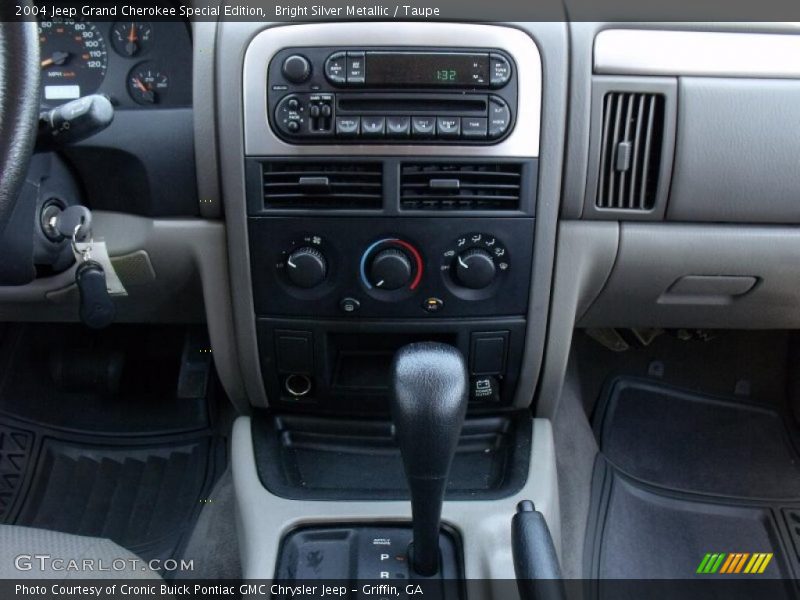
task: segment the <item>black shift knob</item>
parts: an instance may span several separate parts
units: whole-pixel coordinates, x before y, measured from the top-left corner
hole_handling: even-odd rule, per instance
[[[416,573],[425,576],[437,574],[439,567],[439,534],[442,503],[451,463],[456,450],[467,407],[468,391],[468,378],[464,358],[455,347],[439,343],[426,342],[411,344],[400,349],[395,356],[392,371],[393,394],[391,408],[398,441],[411,494],[413,521],[412,567]]]

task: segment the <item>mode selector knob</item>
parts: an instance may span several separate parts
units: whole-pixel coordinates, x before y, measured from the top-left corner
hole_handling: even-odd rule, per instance
[[[396,290],[405,286],[410,282],[413,272],[413,268],[412,263],[408,256],[401,250],[394,248],[387,248],[377,253],[373,259],[371,264],[369,273],[371,282],[376,288],[384,290]]]
[[[282,67],[283,75],[291,82],[297,84],[305,82],[311,76],[311,66],[307,58],[298,54],[288,56],[284,61]]]
[[[478,248],[474,248],[466,251],[457,257],[456,266],[456,278],[458,282],[465,287],[473,289],[480,289],[489,286],[494,280],[496,273],[496,268],[492,255],[486,251]]]
[[[286,270],[287,276],[291,283],[302,288],[312,288],[320,284],[325,280],[327,273],[327,261],[322,253],[316,249],[311,247],[302,247],[292,252],[289,256],[286,262]]]

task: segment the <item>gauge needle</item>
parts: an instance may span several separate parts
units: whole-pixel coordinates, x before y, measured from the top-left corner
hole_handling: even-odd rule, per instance
[[[71,53],[60,51],[56,51],[48,58],[42,61],[41,62],[41,68],[45,68],[54,65],[63,65],[69,57]]]
[[[137,35],[135,23],[133,23],[132,22],[130,31],[127,39],[131,43],[133,43],[137,41],[138,37]]]
[[[151,103],[155,103],[156,99],[155,96],[155,92],[150,89],[142,82],[140,78],[134,76],[133,81],[135,86],[142,92],[142,96],[144,100]]]

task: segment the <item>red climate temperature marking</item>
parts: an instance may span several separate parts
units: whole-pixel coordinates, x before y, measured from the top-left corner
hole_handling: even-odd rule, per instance
[[[421,255],[415,247],[403,240],[395,239],[394,242],[399,245],[405,248],[411,252],[417,264],[417,273],[409,288],[409,289],[414,290],[416,289],[421,281],[423,270],[423,263]]]

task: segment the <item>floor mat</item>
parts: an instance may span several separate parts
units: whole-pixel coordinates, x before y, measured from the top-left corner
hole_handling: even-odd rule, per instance
[[[780,416],[770,410],[710,398],[635,379],[622,378],[608,387],[595,415],[594,426],[601,452],[596,461],[584,563],[586,578],[597,580],[690,580],[719,577],[729,554],[773,554],[762,574],[744,574],[745,567],[736,577],[764,580],[785,580],[770,590],[770,597],[797,598],[796,576],[800,571],[798,560],[800,533],[800,473],[792,432]],[[624,597],[624,588],[600,581],[590,597]],[[697,573],[702,561],[707,553],[726,555],[714,573]],[[727,589],[728,597],[745,597],[748,590]]]
[[[0,522],[110,539],[147,560],[179,557],[203,506],[225,465],[225,440],[216,429],[216,412],[223,395],[215,378],[209,381],[206,397],[177,398],[177,385],[186,328],[130,328],[124,325],[95,335],[60,326],[47,338],[38,326],[28,325],[9,328],[0,339]],[[59,347],[58,340],[77,340],[73,354]],[[119,361],[103,361],[104,356],[118,355]],[[117,377],[108,377],[107,369],[118,369]],[[103,382],[114,379],[113,387]]]
[[[595,420],[595,430],[602,454],[618,469],[639,480],[676,490],[732,497],[787,500],[800,498],[800,457],[792,444],[790,432],[782,418],[774,411],[750,405],[722,400],[682,391],[635,379],[618,379],[611,386]]]
[[[38,425],[77,431],[98,431],[123,435],[162,434],[207,428],[209,420],[208,404],[204,398],[175,401],[176,382],[181,365],[181,351],[186,337],[186,327],[115,325],[105,330],[94,331],[72,324],[24,324],[11,327],[0,338],[0,413]]]
[[[0,421],[0,433],[6,441],[0,449],[0,522],[41,528],[75,534],[108,538],[146,559],[165,559],[178,555],[220,470],[224,468],[223,446],[218,438],[203,432],[162,437],[121,438],[81,435],[38,428],[3,417]],[[20,440],[24,443],[27,453],[19,452]]]

